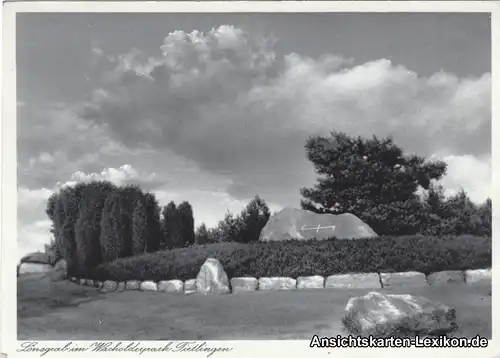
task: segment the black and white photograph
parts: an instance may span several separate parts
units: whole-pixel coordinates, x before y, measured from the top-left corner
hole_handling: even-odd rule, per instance
[[[359,338],[403,338],[403,346],[416,338],[445,342],[455,347],[486,347],[492,339],[493,186],[492,129],[492,12],[433,11],[380,12],[344,11],[196,12],[194,4],[190,12],[21,11],[15,15],[15,82],[3,84],[15,100],[14,118],[2,118],[16,130],[16,187],[1,186],[5,195],[17,193],[17,219],[9,239],[17,248],[9,254],[16,305],[16,334],[19,341],[208,341],[301,340],[314,352],[313,347],[372,347]],[[3,204],[3,214],[16,209]]]

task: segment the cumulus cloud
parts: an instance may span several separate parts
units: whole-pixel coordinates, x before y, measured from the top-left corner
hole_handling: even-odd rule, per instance
[[[128,147],[148,144],[159,150],[165,148],[196,163],[204,170],[226,176],[231,179],[230,193],[239,197],[248,196],[258,191],[278,202],[297,205],[299,187],[314,183],[314,172],[305,158],[304,145],[308,136],[337,130],[353,135],[390,135],[409,152],[427,156],[436,153],[444,156],[459,155],[483,156],[491,151],[491,75],[487,73],[478,78],[459,78],[452,74],[443,72],[425,78],[384,58],[356,66],[348,59],[333,55],[316,59],[294,54],[278,58],[271,40],[253,37],[238,28],[222,26],[205,33],[177,31],[169,34],[161,47],[162,56],[151,57],[136,50],[114,60],[114,67],[101,87],[79,113],[81,117],[97,126],[105,126]]]
[[[19,206],[33,206],[33,204],[38,204],[41,200],[45,200],[54,192],[51,190],[46,188],[36,189],[32,190],[25,187],[18,187],[18,193],[17,198]]]
[[[155,173],[148,174],[140,173],[130,165],[126,164],[118,168],[106,168],[99,173],[86,173],[79,171],[72,174],[70,180],[65,182],[58,182],[56,185],[57,188],[62,188],[68,186],[73,186],[80,182],[103,181],[109,181],[116,185],[121,186],[129,184],[134,184],[146,189],[151,187],[155,187],[165,182],[165,178],[162,178]]]
[[[492,189],[492,176],[491,157],[483,159],[479,159],[471,155],[465,155],[461,156],[447,156],[442,159],[448,163],[448,175],[442,180],[442,184],[446,189],[446,196],[454,195],[461,189],[465,190],[471,200],[477,203],[483,202],[486,198],[491,197]]]

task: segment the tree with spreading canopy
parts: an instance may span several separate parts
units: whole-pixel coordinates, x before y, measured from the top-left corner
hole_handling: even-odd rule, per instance
[[[270,212],[269,208],[263,199],[261,199],[257,194],[247,205],[240,215],[243,226],[241,230],[240,234],[236,240],[243,243],[248,243],[258,241],[260,234],[270,217]]]
[[[339,132],[332,132],[330,137],[319,136],[309,137],[305,146],[308,158],[313,164],[318,175],[318,182],[314,187],[301,189],[301,194],[304,198],[301,202],[302,208],[319,213],[329,213],[338,214],[348,212],[357,216],[369,225],[380,235],[403,235],[417,233],[422,219],[420,199],[416,193],[418,188],[428,189],[432,180],[440,180],[446,173],[446,163],[439,161],[430,162],[417,155],[404,156],[402,148],[395,145],[391,137],[380,139],[375,136],[371,139],[355,138]]]

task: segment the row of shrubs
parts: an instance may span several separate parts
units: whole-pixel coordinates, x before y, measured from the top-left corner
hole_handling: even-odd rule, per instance
[[[210,244],[140,255],[97,266],[89,270],[85,278],[100,280],[160,280],[179,279],[184,280],[196,277],[203,262],[209,257],[217,258],[223,266],[229,278],[250,276],[255,277],[283,276],[292,277],[315,275],[325,276],[353,272],[393,272],[416,271],[426,274],[439,271],[477,269],[491,267],[492,238],[467,236],[451,237],[437,237],[409,236],[407,237],[382,237],[369,239],[343,240],[334,239],[326,240],[259,242],[247,244],[231,243]]]

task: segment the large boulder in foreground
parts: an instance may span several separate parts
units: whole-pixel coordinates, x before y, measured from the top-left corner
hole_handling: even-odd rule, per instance
[[[221,294],[230,292],[229,281],[228,277],[226,273],[223,268],[222,264],[216,259],[212,258],[208,258],[203,264],[197,276],[196,281],[196,292],[204,294]]]
[[[364,296],[351,298],[348,302],[342,322],[347,331],[352,334],[364,336],[372,335],[378,337],[394,335],[398,336],[427,335],[444,334],[450,332],[456,328],[455,315],[455,310],[443,304],[434,302],[422,296],[403,295],[383,294],[379,292],[371,292]]]
[[[260,236],[259,240],[264,241],[278,241],[294,239],[304,240],[313,239],[321,240],[335,237],[341,239],[350,239],[376,237],[377,235],[369,226],[356,216],[352,214],[346,213],[338,215],[328,214],[319,214],[304,210],[291,208],[286,208],[272,216],[262,230]]]

